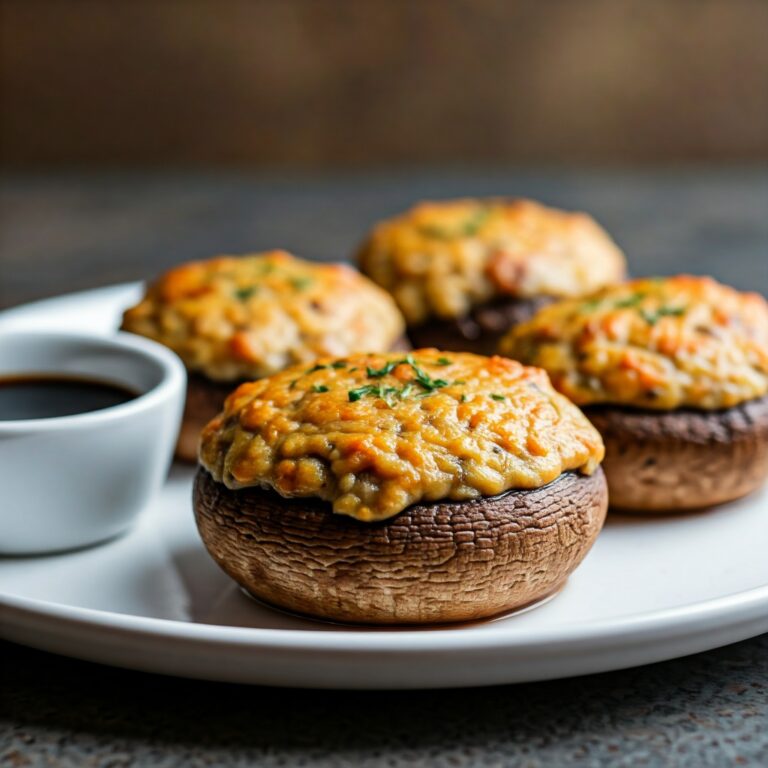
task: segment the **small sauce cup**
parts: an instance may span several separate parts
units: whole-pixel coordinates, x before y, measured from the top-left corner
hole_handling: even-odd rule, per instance
[[[111,407],[65,416],[19,420],[0,420],[0,555],[28,555],[67,550],[106,541],[128,530],[164,481],[171,461],[183,407],[186,379],[183,363],[169,350],[142,337],[121,333],[106,338],[73,333],[10,331],[0,333],[0,378],[39,375],[78,377],[110,383],[137,394],[131,400]]]

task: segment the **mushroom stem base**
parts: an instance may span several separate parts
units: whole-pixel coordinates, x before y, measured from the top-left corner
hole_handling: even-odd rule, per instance
[[[497,353],[500,340],[512,327],[528,320],[541,308],[555,301],[550,297],[538,297],[529,299],[501,298],[473,308],[467,316],[452,319],[432,318],[420,324],[408,328],[409,337],[415,348],[433,347],[447,351],[469,351],[479,354],[493,355]]]

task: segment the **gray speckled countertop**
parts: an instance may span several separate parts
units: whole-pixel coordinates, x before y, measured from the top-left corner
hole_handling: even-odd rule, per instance
[[[0,721],[0,765],[108,768],[169,766],[415,766],[428,765],[472,768],[509,766],[544,767],[571,765],[596,766],[768,766],[768,635],[751,641],[682,660],[627,671],[561,681],[494,688],[430,692],[322,692],[240,687],[171,679],[99,667],[10,646],[4,648],[3,712]]]
[[[120,767],[127,766],[468,766],[768,766],[768,639],[767,635],[708,653],[643,668],[562,681],[462,691],[361,693],[282,690],[185,681],[106,668],[0,643],[0,766]],[[421,197],[484,194],[522,194],[593,212],[626,248],[634,273],[708,272],[737,286],[768,292],[768,171],[724,170],[627,173],[471,173],[358,176],[328,179],[182,175],[40,176],[6,177],[0,186],[0,307],[46,295],[145,276],[181,260],[279,245],[316,258],[343,258],[371,221]]]

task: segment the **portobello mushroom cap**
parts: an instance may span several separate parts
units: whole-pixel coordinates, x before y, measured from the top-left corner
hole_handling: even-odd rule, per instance
[[[554,388],[580,406],[604,439],[606,453],[603,466],[608,483],[612,508],[653,512],[701,508],[730,501],[753,491],[768,475],[768,303],[760,294],[740,292],[707,276],[679,275],[660,278],[641,278],[604,289],[586,299],[563,301],[544,308],[525,324],[517,326],[501,343],[501,353],[549,372]]]
[[[433,317],[408,329],[408,334],[415,348],[426,347],[434,347],[450,351],[471,351],[475,353],[489,355],[495,353],[501,339],[512,327],[528,320],[541,308],[555,301],[555,297],[541,296],[532,298],[502,297],[473,308],[466,316],[455,318],[443,318]]]
[[[734,500],[751,492],[763,484],[768,476],[768,395],[720,410],[708,411],[685,408],[664,412],[609,405],[584,407],[584,412],[603,437],[607,453],[602,465],[608,482],[611,507],[631,511],[658,512],[701,508]]]
[[[604,522],[607,508],[606,481],[599,468],[589,476],[567,471],[546,486],[532,490],[514,490],[498,496],[467,501],[443,501],[412,505],[396,516],[373,525],[331,512],[329,503],[315,498],[284,498],[273,491],[252,487],[232,491],[201,467],[196,477],[193,496],[197,526],[207,549],[219,566],[251,595],[283,609],[334,621],[377,624],[414,624],[460,622],[484,618],[519,609],[556,593],[589,551]]]

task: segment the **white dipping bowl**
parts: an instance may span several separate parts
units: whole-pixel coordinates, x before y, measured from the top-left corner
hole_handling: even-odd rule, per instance
[[[71,333],[10,331],[0,333],[0,377],[28,374],[60,374],[89,378],[123,386],[139,396],[120,405],[75,415],[27,420],[0,420],[0,555],[26,555],[65,550],[105,541],[127,531],[166,478],[178,432],[184,400],[186,376],[182,363],[169,349],[140,337],[122,332],[108,338]]]

